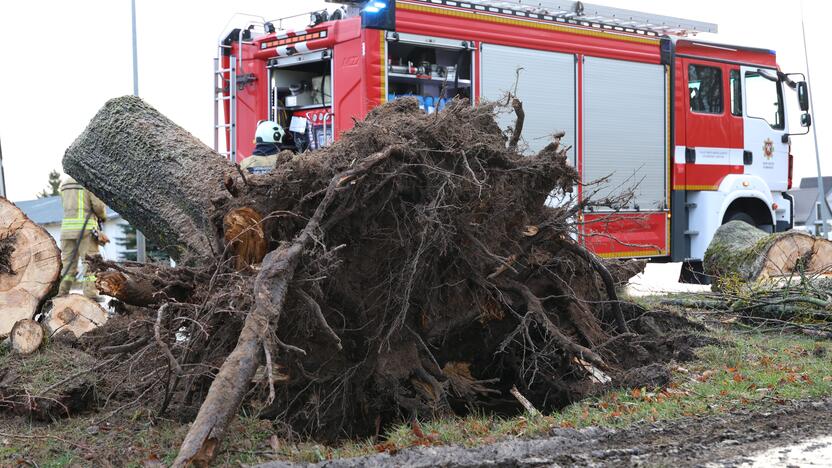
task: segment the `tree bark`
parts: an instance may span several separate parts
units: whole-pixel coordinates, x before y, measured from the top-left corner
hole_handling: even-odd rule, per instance
[[[753,226],[741,221],[732,221],[720,227],[716,232],[705,254],[704,263],[705,273],[717,278],[717,287],[728,281],[756,282],[771,278],[792,276],[801,272],[812,274],[823,272],[832,267],[832,242],[800,231],[791,231],[769,235]]]
[[[127,96],[108,101],[92,120],[86,129],[67,150],[63,160],[64,170],[102,199],[125,219],[177,259],[187,257],[196,262],[209,259],[221,252],[221,225],[214,225],[215,204],[232,196],[224,187],[227,181],[237,182],[240,177],[234,166],[196,138],[137,97]]]
[[[4,198],[0,198],[0,337],[7,336],[16,322],[22,319],[31,319],[41,305],[55,289],[59,279],[61,268],[60,250],[48,232],[30,220],[20,209]]]
[[[103,325],[108,319],[106,311],[94,300],[78,295],[69,295],[56,298],[52,301],[52,307],[45,324],[51,336],[66,330],[72,332],[77,338]]]

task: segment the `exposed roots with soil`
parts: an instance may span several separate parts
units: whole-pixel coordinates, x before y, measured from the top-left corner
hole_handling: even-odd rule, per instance
[[[643,310],[619,302],[614,278],[600,261],[572,238],[580,205],[546,206],[550,195],[568,193],[579,179],[558,140],[534,156],[523,156],[495,122],[495,107],[456,100],[440,113],[425,116],[414,99],[401,99],[378,108],[330,148],[283,159],[270,175],[245,177],[217,157],[213,174],[226,174],[206,217],[204,242],[183,242],[193,246],[215,243],[213,259],[186,255],[178,268],[97,262],[99,287],[121,299],[116,318],[81,339],[82,348],[99,359],[113,361],[99,371],[106,383],[106,409],[117,412],[140,404],[155,406],[157,414],[194,421],[176,464],[207,462],[215,456],[228,422],[243,405],[248,412],[279,421],[287,431],[325,439],[377,435],[390,423],[411,418],[431,418],[480,410],[513,413],[523,410],[509,391],[515,387],[537,410],[552,410],[609,387],[611,381],[635,385],[639,374],[652,382],[664,374],[654,369],[635,374],[631,370],[673,357],[671,341],[643,323]],[[67,171],[92,189],[105,186],[85,161],[85,144],[96,145],[95,157],[106,157],[96,126],[153,110],[136,98],[121,98],[108,103],[64,159]],[[130,212],[107,187],[101,197],[120,212]],[[597,200],[599,205],[614,206],[615,200]],[[143,232],[148,219],[135,219]]]

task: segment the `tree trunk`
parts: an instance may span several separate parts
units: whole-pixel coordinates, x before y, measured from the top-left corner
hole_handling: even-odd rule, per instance
[[[96,115],[85,130],[67,150],[63,160],[64,170],[99,197],[151,240],[162,246],[176,259],[190,253],[192,262],[209,259],[221,252],[221,225],[213,225],[214,204],[231,196],[223,187],[227,180],[233,183],[240,177],[234,166],[193,136],[137,97],[127,96],[110,100]]]
[[[52,307],[45,324],[51,336],[68,330],[78,337],[103,325],[108,319],[107,313],[96,301],[80,295],[69,295],[56,298],[52,301]]]
[[[22,319],[15,324],[12,329],[10,335],[10,345],[12,351],[24,356],[31,354],[38,350],[44,341],[45,335],[44,331],[41,325],[31,319]]]
[[[16,322],[22,319],[31,319],[43,302],[55,288],[59,279],[61,268],[60,250],[49,233],[26,217],[24,213],[5,198],[0,198],[0,337],[7,336]]]
[[[770,235],[744,222],[732,221],[720,227],[716,232],[705,254],[704,263],[705,273],[717,278],[717,287],[724,285],[726,281],[737,280],[748,282],[761,281],[770,278],[790,276],[801,272],[812,274],[823,272],[832,267],[832,242],[800,231],[789,231]]]

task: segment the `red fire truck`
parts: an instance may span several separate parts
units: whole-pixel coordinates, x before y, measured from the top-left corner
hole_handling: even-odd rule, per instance
[[[695,40],[696,33],[716,33],[717,25],[568,1],[514,0],[393,0],[349,3],[333,13],[313,12],[310,26],[289,31],[280,21],[246,21],[220,41],[216,70],[216,147],[237,162],[253,151],[253,136],[258,120],[273,119],[285,127],[300,150],[329,145],[378,104],[403,96],[415,96],[427,111],[435,110],[457,95],[476,101],[499,99],[509,89],[523,100],[526,116],[523,138],[530,153],[546,145],[554,132],[564,129],[572,160],[586,184],[607,178],[597,197],[635,187],[635,196],[625,208],[595,209],[581,214],[579,239],[600,256],[610,258],[640,257],[676,261],[701,260],[716,228],[731,220],[742,220],[771,231],[789,230],[793,224],[793,203],[787,192],[792,183],[791,132],[786,118],[789,104],[808,112],[808,88],[800,75],[780,72],[774,51]],[[383,30],[368,26],[368,17],[384,9],[396,19]],[[576,197],[583,197],[590,188],[576,187]],[[812,124],[807,112],[800,121],[805,128]],[[510,124],[513,116],[505,114],[503,124]]]

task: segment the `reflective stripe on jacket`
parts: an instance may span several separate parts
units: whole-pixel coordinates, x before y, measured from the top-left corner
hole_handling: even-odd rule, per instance
[[[88,232],[99,228],[99,220],[106,221],[106,207],[102,202],[79,184],[73,181],[63,183],[60,189],[63,207],[63,219],[61,229],[61,239],[78,239],[82,229]],[[89,214],[89,219],[84,227],[85,221]]]
[[[260,175],[269,173],[275,168],[277,161],[277,155],[262,156],[255,155],[245,158],[240,164],[241,170],[254,175]]]

